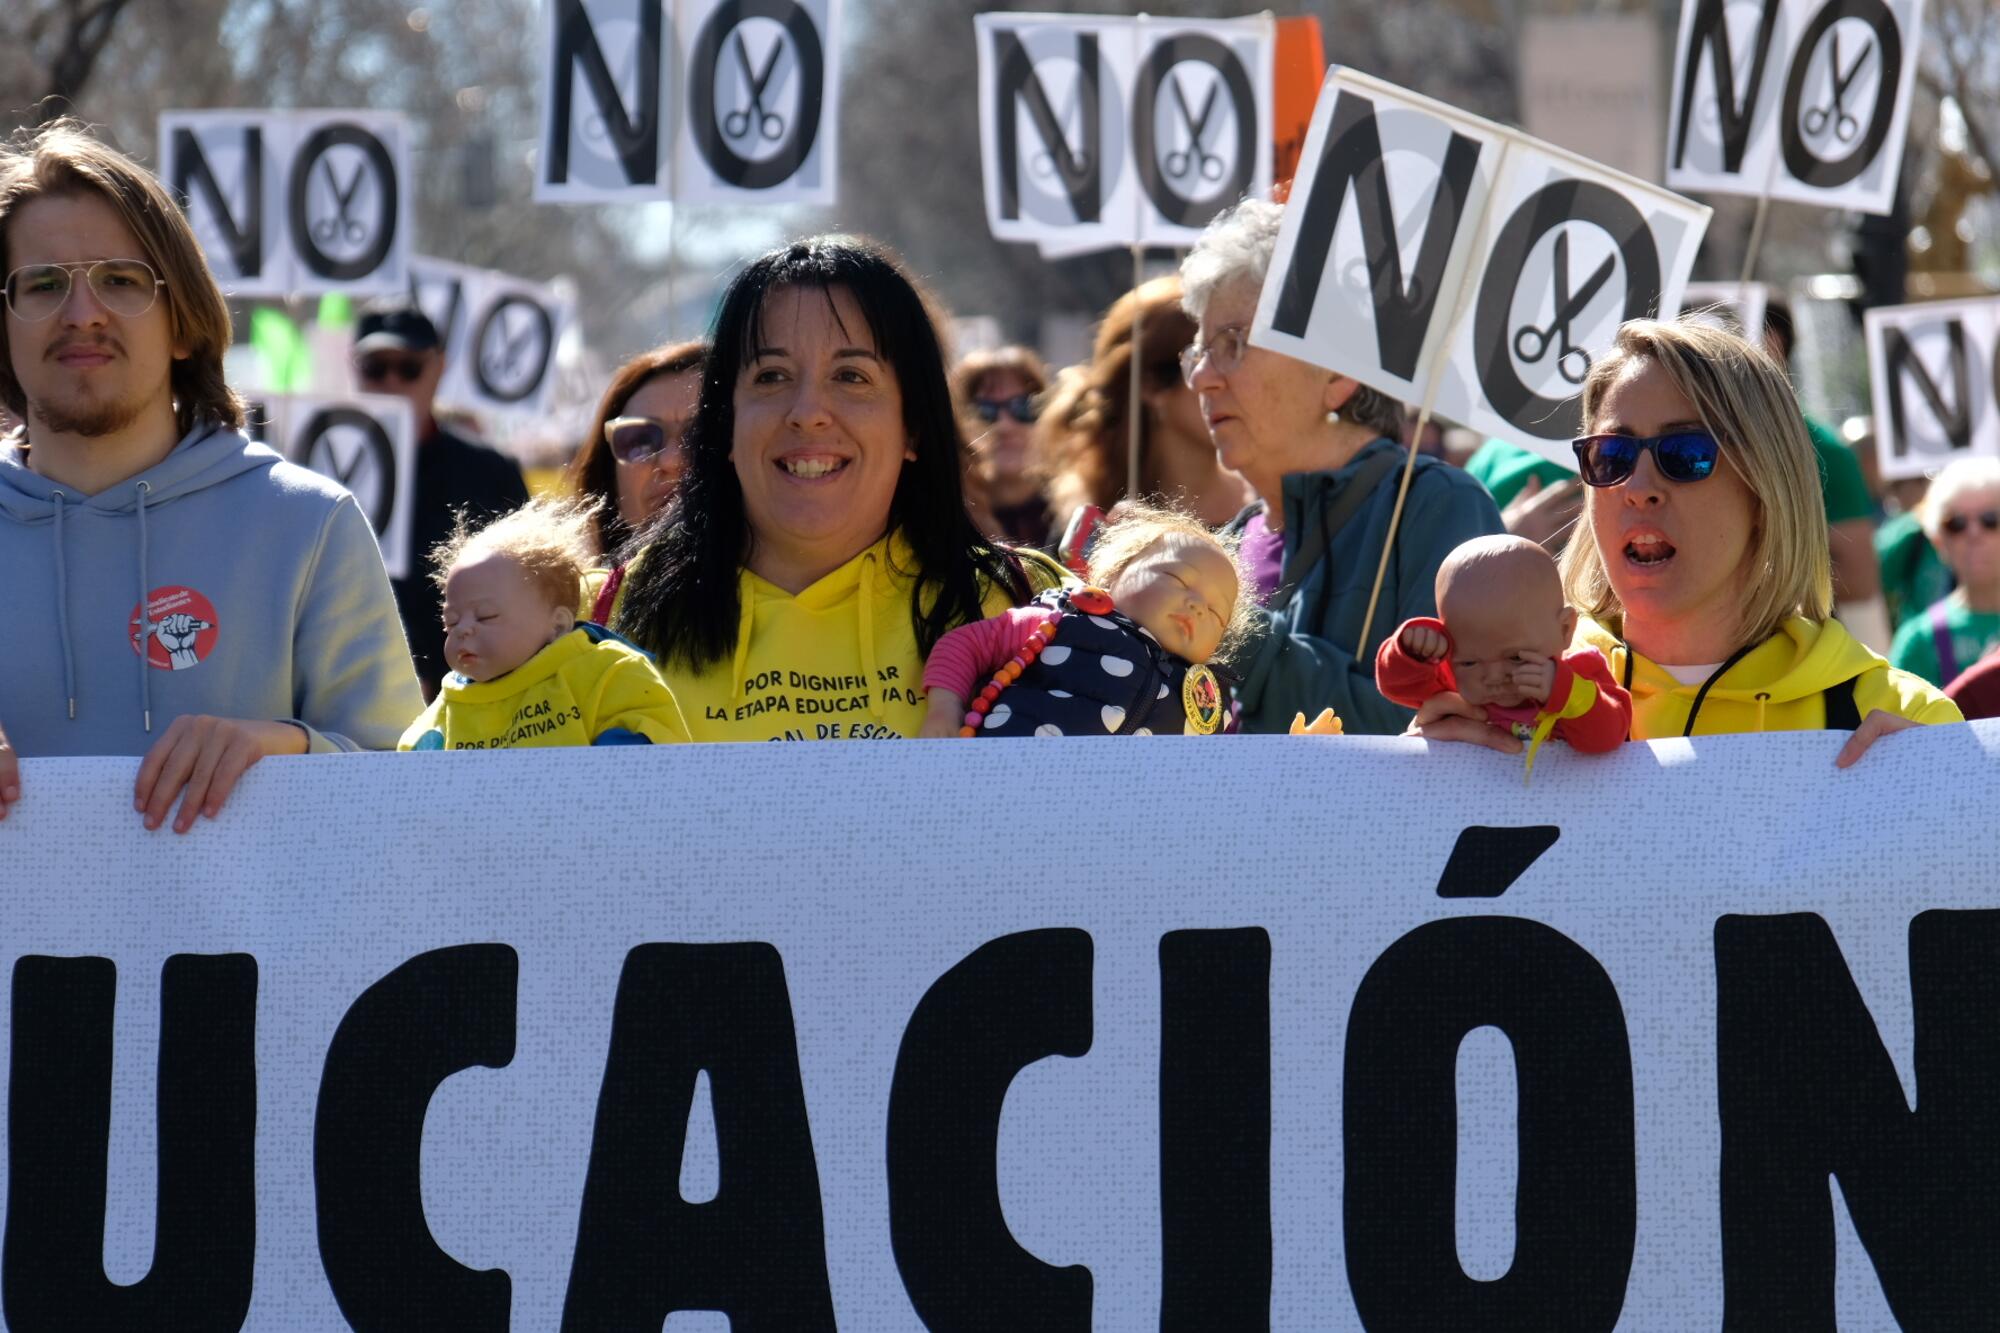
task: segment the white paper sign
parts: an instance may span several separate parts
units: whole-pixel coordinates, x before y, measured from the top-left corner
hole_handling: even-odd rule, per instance
[[[326,476],[349,490],[376,533],[390,579],[406,578],[417,554],[411,551],[417,444],[410,405],[403,399],[386,395],[350,395],[341,397],[272,396],[253,405],[253,414],[264,422],[255,434],[291,461]]]
[[[280,112],[233,110],[163,112],[159,119],[160,177],[183,206],[218,283],[232,295],[269,297],[344,292],[357,296],[390,293],[404,286],[413,215],[406,122],[399,114],[357,110]]]
[[[1890,213],[1903,156],[1923,29],[1923,0],[1683,0],[1667,153],[1667,184],[1675,189],[1751,195],[1878,214]]]
[[[1216,214],[1240,198],[1269,191],[1274,29],[1267,17],[1203,22],[1142,17],[990,13],[976,16],[983,179],[990,228],[999,239],[1036,243],[1046,257],[1063,257],[1126,244],[1189,245]]]
[[[547,0],[548,36],[537,200],[566,202],[659,199],[698,203],[797,203],[827,205],[835,202],[838,170],[841,0],[687,0],[670,7],[665,0]]]
[[[271,758],[247,772],[221,816],[184,836],[145,832],[129,807],[135,759],[27,760],[0,870],[8,905],[1,998],[7,1312],[19,1327],[703,1327],[675,1311],[722,1310],[737,1328],[1006,1329],[1714,1328],[1752,1308],[1765,1328],[1978,1328],[2000,1300],[1992,1257],[2000,1192],[2000,925],[1990,841],[2000,722],[1890,736],[1848,772],[1833,768],[1839,736],[1802,732],[1632,745],[1609,757],[1545,750],[1526,786],[1516,757],[1396,739],[729,746]],[[1040,790],[1052,770],[1089,797],[1087,813],[987,831],[1040,855],[966,858],[966,805],[935,794]],[[606,792],[675,792],[672,819],[588,819]]]
[[[1349,70],[1335,69],[1321,92],[1250,341],[1355,378],[1417,406],[1433,394],[1436,415],[1575,467],[1566,445],[1580,431],[1579,389],[1593,358],[1609,348],[1622,321],[1677,308],[1711,210],[1502,127]]]
[[[1932,474],[1958,456],[2000,456],[2000,360],[2000,298],[1871,308],[1863,315],[1880,471],[1886,479],[1901,479]]]
[[[1761,344],[1767,308],[1778,294],[1775,288],[1762,283],[1690,282],[1683,292],[1681,308],[1684,315],[1747,337]]]
[[[412,258],[410,292],[431,319],[444,342],[446,369],[438,389],[439,402],[481,413],[506,412],[540,415],[548,411],[555,380],[556,350],[563,331],[572,318],[572,306],[546,287],[499,272],[423,257]]]

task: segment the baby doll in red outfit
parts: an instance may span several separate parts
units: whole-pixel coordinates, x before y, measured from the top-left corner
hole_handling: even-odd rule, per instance
[[[1593,647],[1567,651],[1578,615],[1565,602],[1555,562],[1541,545],[1513,535],[1480,537],[1456,547],[1441,564],[1434,584],[1439,618],[1412,618],[1380,646],[1376,662],[1376,685],[1385,698],[1414,709],[1442,692],[1454,692],[1475,714],[1482,709],[1487,723],[1528,743],[1528,768],[1542,741],[1553,734],[1581,752],[1611,751],[1627,738],[1631,716],[1630,694],[1614,679],[1604,656]]]

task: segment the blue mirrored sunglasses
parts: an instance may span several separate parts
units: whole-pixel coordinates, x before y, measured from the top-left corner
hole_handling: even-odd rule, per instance
[[[1684,483],[1705,480],[1713,473],[1721,448],[1713,436],[1703,431],[1687,431],[1652,437],[1611,434],[1589,435],[1572,441],[1582,480],[1593,488],[1620,485],[1630,478],[1642,453],[1652,451],[1660,474],[1670,481]]]

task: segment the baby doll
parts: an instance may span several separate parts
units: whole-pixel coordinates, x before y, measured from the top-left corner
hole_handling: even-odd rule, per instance
[[[1239,601],[1241,581],[1233,551],[1197,520],[1176,511],[1127,503],[1090,552],[1089,570],[1097,586],[1053,590],[1034,602],[944,635],[926,663],[924,682],[929,701],[921,736],[1034,736],[1212,734],[1222,727],[1229,711],[1225,687],[1207,663],[1240,634],[1249,609]]]
[[[434,576],[444,595],[445,658],[452,668],[432,705],[407,729],[398,745],[400,750],[481,749],[683,742],[690,739],[676,701],[646,654],[600,626],[575,619],[584,574],[592,562],[591,519],[594,506],[536,500],[474,532],[461,516],[452,535],[432,552]]]
[[[1552,733],[1580,751],[1595,753],[1613,750],[1627,738],[1631,715],[1630,695],[1615,680],[1603,655],[1591,647],[1567,652],[1577,615],[1565,602],[1555,562],[1541,545],[1513,535],[1480,537],[1457,546],[1442,562],[1434,583],[1439,618],[1412,618],[1381,646],[1376,659],[1376,686],[1385,697],[1407,707],[1420,707],[1435,695],[1452,691],[1474,710],[1482,710],[1487,723],[1529,743],[1528,769],[1542,741]]]

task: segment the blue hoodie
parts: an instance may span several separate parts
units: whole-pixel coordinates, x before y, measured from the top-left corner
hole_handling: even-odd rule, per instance
[[[423,702],[375,537],[353,498],[337,485],[230,430],[201,424],[155,466],[88,498],[29,471],[18,438],[0,445],[0,711],[0,726],[22,756],[143,754],[177,716],[191,714],[292,721],[306,728],[310,752],[391,748]]]

